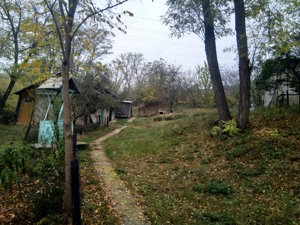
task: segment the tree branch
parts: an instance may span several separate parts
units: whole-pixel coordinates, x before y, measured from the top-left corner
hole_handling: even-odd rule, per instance
[[[117,3],[113,5],[107,7],[103,9],[97,11],[91,14],[84,18],[76,28],[73,33],[72,36],[72,40],[79,29],[86,21],[87,20],[93,16],[97,14],[101,13],[107,10],[111,9],[124,3],[128,1],[129,0],[124,0],[122,1]]]
[[[58,2],[59,6],[60,12],[62,16],[64,29],[66,29],[66,21],[65,12],[63,7],[64,5],[63,6],[62,1],[58,1],[59,3]],[[68,11],[65,6],[65,9],[68,15]]]
[[[44,0],[44,2],[49,10],[51,14],[55,24],[56,30],[59,40],[60,46],[61,46],[62,54],[65,55],[65,51],[63,41],[61,32],[59,28],[60,27],[58,21],[57,21],[53,11],[53,8],[55,4],[56,0],[53,2],[52,6],[49,5],[47,1],[48,0]]]

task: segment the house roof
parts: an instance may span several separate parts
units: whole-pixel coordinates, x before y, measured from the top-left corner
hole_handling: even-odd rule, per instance
[[[33,89],[37,87],[39,87],[37,86],[41,83],[35,83],[37,84],[33,84],[21,89],[21,90],[14,92],[14,94],[19,95],[29,89],[32,89],[33,87]]]
[[[39,90],[52,90],[59,91],[62,87],[62,77],[52,77],[47,80],[43,82],[39,82],[35,84],[30,85],[14,93],[14,94],[19,95],[25,91],[32,88],[36,88]],[[75,79],[74,78],[70,78],[69,81],[69,89],[75,93],[80,93],[80,90]]]
[[[62,77],[51,77],[40,85],[37,89],[40,90],[52,90],[59,91],[62,87],[63,86],[62,81]],[[69,81],[69,89],[75,93],[80,93],[80,91],[76,81],[74,78],[70,78]]]
[[[126,101],[128,100],[125,101],[121,101],[121,103],[125,103],[132,104],[134,102],[130,101]]]

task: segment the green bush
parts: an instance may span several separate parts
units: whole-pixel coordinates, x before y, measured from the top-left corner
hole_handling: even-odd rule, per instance
[[[12,144],[10,145],[6,145],[0,146],[0,185],[11,192],[14,190],[12,189],[14,184],[20,185],[22,176],[21,175],[21,174],[26,172],[29,168],[30,164],[26,162],[32,157],[32,151],[30,147],[21,145],[22,144]]]
[[[211,133],[212,136],[226,135],[227,136],[233,136],[237,135],[240,131],[240,129],[238,128],[235,120],[231,120],[227,121],[219,121],[217,125],[212,128]]]

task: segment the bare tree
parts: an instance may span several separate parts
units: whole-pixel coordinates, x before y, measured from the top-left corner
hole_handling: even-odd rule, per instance
[[[24,63],[28,62],[29,58],[34,54],[30,50],[36,47],[36,40],[31,43],[27,45],[23,42],[21,35],[21,27],[26,18],[28,18],[28,12],[26,15],[25,9],[28,3],[27,1],[22,1],[18,0],[14,1],[8,0],[2,0],[0,3],[0,23],[2,27],[1,33],[1,37],[0,41],[2,42],[0,45],[3,51],[1,56],[4,58],[8,65],[4,70],[10,77],[10,82],[3,95],[0,94],[0,116],[2,113],[5,105],[8,98],[11,93],[14,86],[17,80],[20,76],[22,72],[20,68],[20,62]]]
[[[52,0],[54,1],[43,0],[45,4],[52,16],[61,48],[62,60],[63,91],[64,111],[63,119],[64,119],[65,154],[65,183],[64,202],[64,206],[67,212],[71,212],[72,207],[71,194],[71,161],[74,157],[72,150],[72,138],[71,123],[72,119],[71,112],[71,105],[69,91],[70,64],[72,52],[72,44],[75,36],[82,25],[86,23],[89,18],[99,15],[101,15],[105,12],[129,0],[117,1],[114,3],[110,0],[108,6],[102,9],[96,7],[92,1],[88,1],[70,0],[66,1],[62,0]],[[99,21],[105,21],[108,25],[112,26],[109,18],[105,17],[106,18],[99,18]],[[77,13],[80,20],[75,26],[75,20]],[[80,12],[76,13],[79,6],[81,8]]]

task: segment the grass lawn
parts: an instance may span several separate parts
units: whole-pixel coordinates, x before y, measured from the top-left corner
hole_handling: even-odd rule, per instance
[[[105,141],[106,152],[113,162],[115,169],[144,207],[152,224],[275,224],[299,224],[300,218],[300,160],[300,116],[296,112],[283,110],[263,110],[251,113],[251,128],[248,133],[230,137],[221,135],[213,138],[209,133],[216,119],[215,113],[207,111],[191,111],[180,114],[154,120],[150,118],[138,118],[117,136]]]
[[[22,142],[26,129],[26,127],[25,126],[7,125],[0,124],[0,145],[13,143],[14,142]]]

